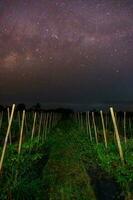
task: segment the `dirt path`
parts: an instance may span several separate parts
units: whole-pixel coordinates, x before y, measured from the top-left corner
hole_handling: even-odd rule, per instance
[[[96,198],[91,185],[89,177],[80,158],[80,155],[77,146],[77,144],[73,135],[76,134],[75,130],[71,124],[69,120],[69,122],[65,121],[67,122],[60,124],[60,125],[51,135],[48,140],[49,145],[51,146],[50,153],[49,161],[44,169],[44,182],[45,194],[43,195],[46,195],[48,199],[53,200],[71,200],[69,199],[76,200],[95,200]]]
[[[121,192],[118,186],[111,177],[109,179],[109,176],[98,168],[96,163],[89,158],[89,154],[87,154],[87,158],[85,152],[88,151],[89,143],[87,134],[82,130],[77,127],[74,122],[74,125],[71,121],[65,120],[58,125],[55,130],[52,131],[48,137],[47,143],[50,148],[49,159],[44,169],[43,177],[44,179],[44,196],[51,200],[115,200],[117,199],[122,200],[125,198],[120,196]],[[84,163],[85,159],[87,164]]]

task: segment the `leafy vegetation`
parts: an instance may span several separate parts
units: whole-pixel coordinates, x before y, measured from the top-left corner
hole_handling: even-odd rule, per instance
[[[48,157],[48,149],[45,144],[46,143],[38,143],[38,141],[36,138],[32,141],[33,142],[29,141],[23,144],[22,149],[23,149],[22,153],[18,156],[16,145],[10,145],[8,148],[6,155],[2,173],[0,179],[0,186],[1,190],[0,195],[0,199],[42,199],[43,193],[43,182],[42,175],[43,169],[47,161]]]
[[[98,139],[98,144],[96,144],[95,135],[95,130],[91,121],[91,125],[92,141],[90,140],[89,133],[86,129],[86,120],[85,116],[82,116],[82,120],[75,120],[73,113],[67,118],[64,114],[62,119],[55,127],[51,126],[47,123],[47,127],[43,125],[40,134],[40,138],[38,138],[39,119],[36,124],[35,135],[31,141],[31,134],[33,118],[29,112],[29,120],[27,124],[27,130],[25,126],[23,137],[23,142],[20,155],[18,152],[19,125],[17,117],[14,119],[11,131],[13,140],[12,144],[8,144],[5,155],[2,170],[0,176],[0,199],[12,199],[16,200],[31,199],[69,200],[71,199],[80,200],[87,200],[105,199],[111,200],[115,199],[124,200],[132,200],[133,196],[133,139],[129,135],[125,144],[125,142],[122,135],[120,135],[122,148],[124,153],[124,166],[121,162],[117,145],[114,136],[112,122],[108,123],[107,139],[108,145],[106,149],[103,137],[103,131],[100,123],[99,116],[96,119]],[[1,145],[4,140],[4,133],[8,125],[5,115],[2,124],[0,139],[1,137]],[[103,189],[98,190],[98,180],[100,185],[104,183]],[[109,182],[111,186],[109,189],[105,189]],[[122,121],[118,117],[118,124],[121,125]],[[117,193],[113,193],[112,188],[113,185]],[[0,146],[0,155],[2,151],[2,145]],[[48,128],[47,137],[44,137]],[[56,121],[54,117],[52,121]],[[104,193],[106,191],[106,198]]]

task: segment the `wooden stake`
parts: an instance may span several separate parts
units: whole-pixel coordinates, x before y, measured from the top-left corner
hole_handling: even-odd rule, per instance
[[[53,114],[55,113],[51,112],[51,128],[52,126]]]
[[[20,111],[18,111],[17,115],[18,113],[18,117],[19,127],[21,126],[21,122],[20,115]]]
[[[96,125],[95,121],[94,112],[92,112],[92,117],[94,129],[96,142],[98,145],[98,138]]]
[[[42,114],[41,112],[39,124],[38,135],[38,141],[39,143],[41,129],[42,121]]]
[[[108,127],[108,114],[106,112],[105,119],[105,128],[107,131]]]
[[[80,125],[80,113],[78,111],[77,116],[78,114],[79,127]]]
[[[50,132],[50,130],[52,126],[52,117],[53,113],[51,111],[49,119],[49,125],[48,129]]]
[[[129,128],[131,135],[132,138],[132,125],[131,118],[129,118]]]
[[[47,136],[47,131],[49,118],[49,113],[47,113],[46,116],[46,121],[45,134],[45,141]]]
[[[56,116],[55,112],[53,115],[52,126],[53,128],[55,125],[55,114]]]
[[[80,112],[81,118],[81,128],[83,128],[83,119],[82,112]]]
[[[124,112],[124,137],[125,145],[127,141],[126,134],[126,112]]]
[[[8,138],[10,131],[13,118],[15,108],[15,104],[13,104],[11,114],[11,116],[9,120],[8,129],[7,130],[5,139],[3,148],[1,157],[0,162],[0,173],[2,169],[3,161],[4,157],[7,145]]]
[[[77,113],[75,111],[74,114],[74,119],[77,123],[78,120],[77,117]]]
[[[22,143],[23,131],[24,125],[25,111],[24,109],[22,116],[21,128],[20,132],[19,145],[18,150],[18,154],[20,154]]]
[[[10,111],[8,106],[7,110],[8,116],[8,123],[9,125],[10,115]],[[11,134],[11,130],[9,133],[9,143],[12,144]]]
[[[103,132],[104,136],[105,147],[107,148],[107,141],[106,132],[104,120],[102,109],[100,112],[102,123]]]
[[[0,130],[1,130],[3,118],[3,111],[1,112],[0,121]]]
[[[35,130],[36,117],[36,113],[35,111],[34,117],[32,129],[31,140],[33,139]]]
[[[88,110],[87,115],[87,120],[89,132],[90,139],[92,142],[92,133],[90,123],[90,115]]]
[[[112,107],[110,107],[110,110],[113,123],[114,127],[115,133],[116,138],[118,147],[120,158],[123,164],[124,164],[124,158],[121,144],[119,135],[117,126],[115,117],[114,112]]]
[[[86,112],[86,126],[87,136],[89,134],[88,127],[88,112]]]
[[[48,114],[44,113],[43,126],[43,132],[42,137],[42,141],[44,141],[45,133],[46,123],[46,119],[47,115]],[[55,118],[53,119],[55,120]],[[55,123],[55,121],[53,122]]]

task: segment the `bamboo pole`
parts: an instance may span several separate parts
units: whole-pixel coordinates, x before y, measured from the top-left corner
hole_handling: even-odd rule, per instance
[[[124,137],[125,145],[127,141],[126,132],[126,112],[124,112]]]
[[[45,127],[46,117],[46,113],[44,113],[43,122],[43,128],[42,141],[44,140]]]
[[[115,133],[116,138],[118,147],[120,158],[122,163],[124,164],[124,159],[123,152],[121,144],[118,130],[117,126],[114,112],[112,107],[110,107],[110,110],[113,123],[114,127]]]
[[[13,104],[11,114],[9,121],[8,127],[7,130],[5,139],[3,148],[1,157],[0,162],[0,173],[1,173],[3,162],[4,157],[7,145],[8,138],[10,131],[12,123],[14,112],[15,108],[15,104]]]
[[[18,154],[20,154],[22,143],[23,132],[24,124],[25,114],[25,110],[23,110],[22,119],[21,125],[20,136],[19,141]]]
[[[54,112],[53,117],[53,128],[55,125],[55,116],[56,114]]]
[[[53,113],[51,111],[49,119],[49,125],[48,129],[50,132],[50,130],[52,126],[52,117]]]
[[[36,111],[34,114],[34,117],[32,129],[31,140],[33,139],[35,130],[36,118]]]
[[[39,124],[38,135],[38,143],[39,141],[40,135],[42,122],[42,114],[41,112]]]
[[[77,115],[78,115],[79,127],[80,125],[80,115],[78,111]]]
[[[92,133],[90,123],[90,114],[88,110],[87,115],[87,119],[88,127],[89,131],[88,129],[89,133],[89,134],[91,142],[92,142]]]
[[[47,113],[44,113],[43,128],[43,135],[42,139],[44,142],[45,135],[46,123],[47,117]],[[54,125],[55,123],[55,115],[54,117]]]
[[[131,135],[132,138],[132,125],[131,118],[129,118],[129,128]]]
[[[100,112],[102,123],[103,132],[104,136],[105,147],[107,148],[107,139],[106,132],[104,119],[103,115],[103,111],[101,110]]]
[[[82,117],[83,113],[81,112],[80,112],[81,124],[81,128],[83,128],[83,115]]]
[[[57,113],[53,113],[53,128],[57,123]]]
[[[8,106],[7,110],[8,118],[8,122],[9,124],[10,116],[10,111]]]
[[[8,106],[7,110],[8,116],[8,123],[9,125],[10,115],[10,111]],[[9,133],[9,143],[12,144],[11,134],[11,130]]]
[[[28,131],[27,118],[26,112],[25,114],[25,124],[24,122],[25,126],[25,130],[27,136]]]
[[[53,115],[54,113],[52,111],[51,118],[51,127],[52,127]]]
[[[19,127],[21,127],[21,121],[20,116],[20,112],[19,110],[17,114],[18,116]]]
[[[49,113],[47,113],[46,116],[46,121],[45,134],[45,141],[47,136],[47,131],[49,118]]]
[[[108,113],[106,111],[105,120],[105,128],[107,131],[108,127]]]
[[[1,112],[0,121],[0,130],[1,130],[3,118],[3,111]]]
[[[92,112],[92,117],[94,129],[95,134],[96,144],[98,144],[98,138],[96,125],[95,120],[94,112]]]
[[[86,126],[87,136],[89,134],[88,125],[88,112],[86,112]]]
[[[74,112],[74,116],[73,117],[76,122],[78,121],[77,118],[77,114],[78,113]]]

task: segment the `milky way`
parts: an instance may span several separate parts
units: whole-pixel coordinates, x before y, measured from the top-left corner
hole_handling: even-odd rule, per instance
[[[46,102],[83,103],[113,101],[118,101],[133,100],[133,80],[132,76],[133,72],[133,0],[109,0],[70,0],[56,0],[52,1],[48,0],[0,0],[0,96],[2,102],[36,102]]]

